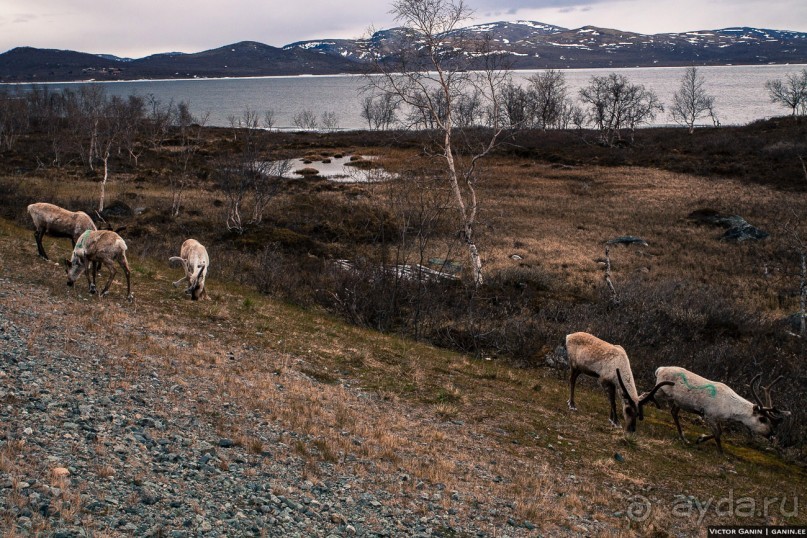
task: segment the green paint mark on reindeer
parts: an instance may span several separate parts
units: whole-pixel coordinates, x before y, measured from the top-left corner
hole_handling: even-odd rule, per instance
[[[680,378],[684,386],[691,390],[701,390],[706,392],[711,398],[715,398],[717,393],[717,387],[713,384],[709,383],[699,386],[694,385],[690,384],[685,374],[680,372],[674,376]]]
[[[84,248],[84,244],[88,237],[89,237],[91,230],[86,230],[80,237],[76,244],[75,248],[78,249],[82,249]]]

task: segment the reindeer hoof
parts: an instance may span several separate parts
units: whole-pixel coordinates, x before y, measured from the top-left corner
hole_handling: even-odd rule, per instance
[[[134,295],[131,293],[130,293],[127,298],[130,303],[134,301]]]
[[[620,427],[619,423],[609,419],[609,422],[613,427],[618,428]]]
[[[89,293],[92,294],[96,294],[97,290],[95,285],[91,285],[89,289]]]
[[[569,409],[573,411],[577,411],[577,408],[574,402],[568,401],[567,402]]]

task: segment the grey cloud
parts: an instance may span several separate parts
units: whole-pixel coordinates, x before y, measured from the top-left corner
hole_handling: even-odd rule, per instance
[[[509,11],[516,11],[522,9],[544,9],[551,8],[572,9],[593,4],[610,2],[614,0],[515,0],[508,2]],[[487,9],[494,10],[501,7],[501,2],[497,0],[476,0],[469,3],[474,7],[481,9]]]
[[[557,11],[560,13],[565,13],[563,14],[570,13],[581,12],[590,10],[591,8],[590,6],[586,6],[581,8],[573,7],[568,7],[562,8]]]
[[[22,24],[31,22],[36,20],[38,16],[31,14],[18,14],[13,17],[12,23],[17,24]]]

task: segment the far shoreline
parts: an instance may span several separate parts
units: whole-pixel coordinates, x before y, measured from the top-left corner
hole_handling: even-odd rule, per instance
[[[332,78],[372,76],[378,73],[345,73],[318,74],[304,73],[292,75],[259,75],[219,77],[215,76],[201,76],[162,78],[141,78],[100,80],[92,79],[70,80],[27,81],[7,82],[0,80],[0,86],[50,85],[69,84],[104,84],[127,83],[153,83],[183,81],[213,81],[236,80],[285,79],[310,78]],[[554,67],[538,68],[514,69],[510,70],[511,73],[529,73],[545,71],[552,69],[560,71],[600,71],[607,72],[622,71],[684,69],[691,65],[682,63],[681,65],[647,65],[595,67],[568,67],[558,68]],[[724,68],[728,67],[759,68],[778,66],[792,66],[796,68],[807,68],[807,63],[771,62],[767,63],[737,63],[698,65],[698,69]]]

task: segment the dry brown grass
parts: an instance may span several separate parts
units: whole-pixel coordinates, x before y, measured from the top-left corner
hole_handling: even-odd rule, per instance
[[[317,480],[323,464],[334,465],[339,472],[376,476],[390,488],[416,495],[418,481],[446,486],[440,504],[458,509],[458,518],[474,518],[474,509],[494,497],[515,504],[518,515],[547,532],[585,525],[579,518],[604,521],[625,535],[694,532],[699,522],[669,515],[676,496],[682,492],[710,499],[734,490],[760,499],[773,495],[799,495],[807,481],[802,470],[785,463],[772,453],[744,447],[742,437],[730,438],[727,459],[716,455],[713,446],[681,447],[675,440],[668,415],[651,411],[637,438],[626,439],[605,424],[605,398],[584,382],[580,412],[572,415],[565,408],[566,382],[550,370],[521,370],[499,360],[479,360],[343,324],[323,314],[274,302],[212,274],[208,282],[216,301],[190,305],[169,287],[174,271],[150,257],[163,249],[146,238],[132,240],[135,305],[89,297],[81,291],[65,295],[60,272],[36,258],[29,232],[5,223],[0,231],[1,251],[28,252],[24,257],[0,259],[1,273],[26,284],[35,284],[70,305],[93,306],[65,331],[65,344],[103,327],[124,375],[108,389],[131,390],[126,374],[154,368],[180,386],[201,388],[205,401],[197,407],[223,437],[230,437],[256,455],[282,442],[305,461],[306,476]],[[628,234],[641,236],[650,246],[642,249],[615,247],[611,253],[617,290],[636,279],[702,282],[719,289],[737,306],[775,318],[792,311],[793,298],[771,299],[790,284],[781,234],[763,243],[738,245],[716,241],[719,231],[696,226],[685,220],[688,212],[704,207],[742,215],[753,224],[772,232],[780,228],[783,208],[807,205],[807,195],[642,168],[559,167],[523,159],[498,157],[489,162],[480,189],[479,241],[486,271],[491,275],[519,266],[537,267],[548,276],[550,296],[577,301],[596,298],[602,288],[601,258],[605,239]],[[114,180],[107,189],[109,199],[125,199],[131,206],[165,207],[164,185]],[[62,200],[82,200],[97,187],[92,181],[31,178],[25,190],[32,199],[48,194]],[[466,261],[453,237],[439,234],[426,248],[424,255]],[[647,496],[656,507],[648,521],[630,523],[624,513],[633,494]],[[350,193],[383,207],[395,197],[391,184],[360,186]],[[213,202],[219,194],[200,189],[188,191],[185,210],[216,213]],[[300,438],[264,439],[251,416],[279,422]],[[386,161],[391,170],[411,166],[415,152],[386,149]],[[11,474],[18,454],[8,444],[0,454],[0,469]],[[63,240],[45,242],[54,259],[68,250]],[[275,199],[272,210],[281,210],[295,194]],[[225,402],[242,412],[224,417],[221,413]],[[325,192],[322,200],[341,198],[342,192]],[[698,313],[682,309],[678,314],[683,320]],[[348,456],[372,462],[372,470]],[[32,327],[32,339],[44,326]],[[360,247],[373,255],[373,244]],[[792,521],[805,522],[804,513]],[[112,289],[120,295],[120,281]]]

